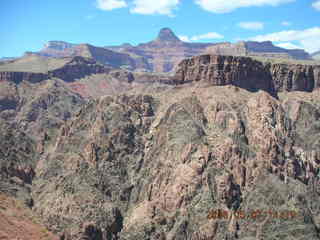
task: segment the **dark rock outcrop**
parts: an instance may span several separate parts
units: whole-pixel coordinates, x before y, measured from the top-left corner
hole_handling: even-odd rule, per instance
[[[0,83],[4,81],[9,81],[13,82],[17,84],[23,81],[34,82],[32,83],[40,82],[46,79],[48,79],[48,75],[43,73],[39,73],[23,72],[0,72]]]
[[[162,28],[159,33],[157,38],[156,41],[171,42],[181,42],[181,41],[173,32],[170,28]]]
[[[78,56],[73,58],[72,59],[72,60],[66,64],[61,68],[54,70],[48,72],[48,76],[51,78],[56,77],[54,78],[59,78],[67,82],[71,82],[75,80],[76,79],[80,79],[86,76],[88,76],[94,74],[103,73],[107,73],[112,69],[109,67],[107,67],[97,63],[94,59],[80,57]]]
[[[19,130],[16,124],[9,124],[0,117],[0,125],[1,129],[0,136],[0,192],[13,196],[23,201],[27,204],[33,200],[30,197],[31,184],[35,174],[35,168],[38,156],[35,141],[23,132]]]
[[[121,70],[115,70],[110,72],[110,76],[117,79],[121,81],[126,81],[124,82],[130,83],[134,81],[135,79],[134,74],[132,72]]]

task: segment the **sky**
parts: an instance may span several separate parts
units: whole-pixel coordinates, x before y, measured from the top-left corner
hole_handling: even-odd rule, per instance
[[[119,45],[125,43],[137,44],[150,41],[155,38],[162,27],[170,27],[181,40],[193,42],[236,42],[240,40],[248,40],[261,41],[272,40],[275,45],[290,49],[297,48],[302,48],[310,53],[320,50],[320,0],[1,0],[0,7],[1,11],[0,20],[0,57],[13,57],[22,56],[25,51],[39,51],[46,42],[52,40],[59,40],[74,43],[87,43],[97,46]]]

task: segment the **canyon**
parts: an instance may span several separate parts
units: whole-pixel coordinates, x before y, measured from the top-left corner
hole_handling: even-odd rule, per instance
[[[302,51],[286,52],[286,60],[270,57],[270,43],[263,54],[242,54],[240,50],[235,54],[220,52],[224,45],[183,43],[168,28],[161,30],[156,40],[135,47],[128,45],[98,49],[94,46],[69,44],[64,42],[50,42],[43,51],[28,54],[21,58],[0,62],[0,239],[119,240],[238,240],[262,239],[267,240],[320,239],[320,140],[320,64],[315,61],[294,59],[287,54],[308,58]],[[222,218],[209,216],[216,209],[229,215]],[[273,213],[290,211],[296,214],[288,219]],[[167,48],[162,49],[171,57],[168,61],[160,50],[169,42]],[[268,212],[264,215],[251,215],[260,211]],[[170,53],[171,45],[180,50]],[[239,218],[241,212],[246,214]]]

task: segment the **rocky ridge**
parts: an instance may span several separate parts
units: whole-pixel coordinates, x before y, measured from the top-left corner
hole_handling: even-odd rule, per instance
[[[71,44],[64,42],[58,41],[48,42],[41,51],[37,52],[26,52],[25,56],[39,56],[60,58],[63,57],[74,57],[79,56],[87,58],[91,58],[100,63],[105,65],[119,68],[120,67],[126,68],[131,70],[138,69],[149,69],[148,62],[142,57],[136,56],[132,56],[126,53],[122,53],[109,50],[105,48],[98,47],[87,44]]]
[[[203,54],[242,56],[250,56],[276,58],[285,58],[305,60],[312,60],[311,56],[303,50],[299,49],[289,50],[275,46],[269,41],[262,42],[246,41],[241,41],[233,44],[228,42],[218,43],[205,43],[183,42],[177,37],[171,29],[167,28],[163,28],[159,32],[157,37],[152,41],[134,46],[130,44],[123,44],[119,46],[112,46],[98,47],[87,44],[72,44],[61,41],[49,41],[40,52],[27,52],[25,56],[30,56],[34,55],[59,58],[64,57],[70,57],[79,56],[93,58],[99,63],[138,72],[142,71],[147,72],[172,72],[181,60],[186,58]]]

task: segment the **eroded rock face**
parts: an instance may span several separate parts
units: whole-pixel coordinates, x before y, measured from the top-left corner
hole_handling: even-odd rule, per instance
[[[103,98],[98,101],[91,101],[78,113],[76,117],[62,128],[55,145],[55,149],[47,158],[40,161],[37,169],[38,177],[34,185],[33,195],[35,199],[34,209],[42,216],[46,224],[56,232],[64,232],[65,239],[81,239],[87,237],[91,239],[116,239],[123,226],[123,220],[125,212],[132,197],[136,197],[137,193],[132,196],[132,190],[135,183],[133,174],[141,167],[143,155],[143,133],[147,130],[153,115],[153,100],[147,96],[129,97],[125,95],[115,99],[108,97]],[[90,227],[86,226],[87,221],[91,223]]]
[[[284,91],[307,91],[309,92],[319,87],[319,74],[320,66],[301,65],[277,64],[268,64],[268,68],[271,73],[273,83],[274,81],[275,88],[277,92]]]
[[[264,90],[272,94],[275,94],[275,87],[272,80],[272,77],[263,64],[260,62],[247,57],[238,57],[214,55],[204,55],[185,60],[180,63],[175,76],[175,80],[179,83],[184,83],[196,81],[205,81],[213,85],[217,85],[219,86],[231,84],[252,91],[256,91],[260,89]]]
[[[19,130],[15,124],[9,124],[0,118],[0,125],[1,129],[0,136],[0,192],[18,198],[28,205],[32,205],[32,200],[30,197],[31,185],[36,172],[34,171],[39,154],[37,152],[35,141],[28,136],[23,132]]]
[[[218,86],[231,84],[252,91],[256,91],[259,89],[266,91],[273,95],[278,92],[285,91],[311,91],[319,87],[319,72],[320,66],[285,64],[276,64],[268,63],[266,64],[247,57],[240,57],[213,55],[203,55],[182,61],[179,65],[176,72],[175,79],[177,83],[184,83],[196,81],[204,81]]]
[[[32,193],[34,200],[34,209],[41,217],[50,230],[61,234],[62,239],[211,239],[292,239],[317,239],[320,219],[318,182],[319,176],[318,125],[320,100],[316,93],[303,93],[310,97],[304,99],[293,94],[276,99],[266,92],[251,93],[233,86],[225,87],[213,86],[194,90],[190,87],[172,89],[163,96],[139,95],[123,95],[116,97],[105,97],[87,103],[76,116],[63,125],[51,153],[38,162]],[[283,211],[291,210],[299,214],[292,219],[280,220],[268,215],[253,218],[239,219],[236,210],[248,214],[258,209],[263,210]],[[207,219],[211,209],[220,209],[229,213],[225,219]]]

